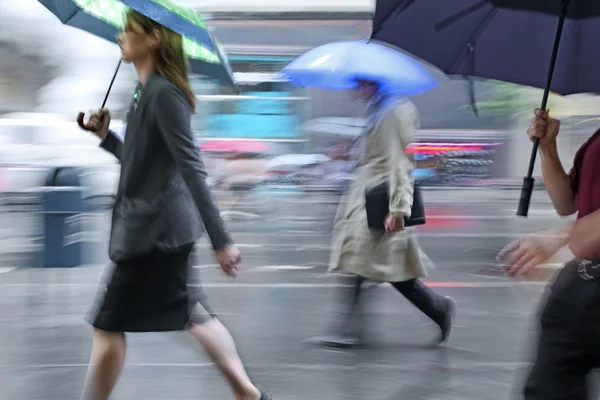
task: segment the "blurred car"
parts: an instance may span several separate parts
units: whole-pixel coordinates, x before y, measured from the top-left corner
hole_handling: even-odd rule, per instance
[[[295,164],[293,169],[288,163],[289,168],[283,168],[278,164],[277,168],[272,168],[269,178],[263,183],[267,185],[283,185],[296,188],[306,192],[327,192],[344,193],[353,179],[353,162],[338,160],[332,160],[328,158],[320,158],[323,162],[313,162],[300,165]]]
[[[270,178],[267,178],[267,180],[276,182],[280,176],[281,178],[298,171],[302,168],[318,165],[332,160],[331,158],[323,154],[287,154],[285,155],[275,157],[268,161],[265,166],[265,171]]]
[[[333,160],[317,165],[309,166],[302,168],[298,171],[292,174],[292,178],[295,179],[304,191],[313,192],[332,192],[340,194],[345,192],[355,178],[353,172],[353,162],[337,160]]]

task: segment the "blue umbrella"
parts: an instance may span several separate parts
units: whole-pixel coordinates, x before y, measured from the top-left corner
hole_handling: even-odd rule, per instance
[[[332,90],[344,90],[356,88],[358,79],[379,83],[381,89],[391,94],[402,95],[409,95],[418,94],[438,87],[441,81],[446,79],[444,74],[432,67],[424,64],[409,55],[388,46],[372,41],[353,41],[336,42],[320,46],[310,50],[296,59],[282,70],[283,75],[297,86],[306,87],[314,87]]]
[[[167,0],[38,0],[64,24],[75,27],[116,43],[118,33],[123,29],[125,12],[130,8],[182,35],[184,40],[184,48],[190,62],[191,72],[208,76],[217,79],[222,83],[235,88],[233,73],[220,44],[213,38],[201,16],[195,12],[177,5]],[[109,93],[114,80],[114,76],[108,91]]]
[[[600,92],[600,54],[597,43],[600,32],[600,1],[596,0],[377,0],[372,38],[400,47],[437,66],[447,73],[494,79],[545,89],[540,109],[546,109],[549,91],[565,95],[575,93]],[[535,140],[527,174],[524,181],[518,215],[527,217],[534,181],[532,177],[538,145]]]

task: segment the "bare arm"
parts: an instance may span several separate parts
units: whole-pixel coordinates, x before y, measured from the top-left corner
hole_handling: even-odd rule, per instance
[[[577,210],[577,206],[576,195],[572,188],[570,176],[565,171],[559,157],[556,142],[544,146],[540,146],[540,152],[542,167],[542,172],[545,186],[554,207],[559,215],[566,216],[574,214]]]
[[[575,224],[575,221],[571,221],[564,225],[551,229],[547,231],[541,232],[540,236],[544,236],[549,238],[552,246],[551,247],[556,250],[553,255],[559,250],[563,247],[567,245],[571,242],[574,228]]]
[[[600,247],[600,210],[578,219],[574,225],[574,226],[569,245],[570,250],[575,256],[583,258],[592,259],[597,258],[598,250]]]
[[[507,268],[507,272],[512,276],[527,276],[540,265],[546,263],[566,245],[572,241],[574,222],[572,222],[547,231],[538,233],[518,240],[505,247],[498,255],[498,260],[504,264]]]

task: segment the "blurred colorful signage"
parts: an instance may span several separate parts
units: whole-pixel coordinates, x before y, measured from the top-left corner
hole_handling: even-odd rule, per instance
[[[415,143],[410,145],[407,150],[407,154],[424,155],[433,155],[442,154],[448,152],[482,151],[499,145],[502,143]]]
[[[236,100],[227,105],[226,113],[222,106],[220,112],[209,116],[209,134],[214,137],[271,139],[280,138],[292,138],[297,136],[297,129],[300,119],[294,114],[292,101],[290,92],[270,92],[245,92],[241,100]]]

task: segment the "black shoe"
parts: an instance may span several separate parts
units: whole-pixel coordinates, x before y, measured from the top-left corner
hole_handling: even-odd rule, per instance
[[[256,388],[260,391],[261,395],[261,396],[259,400],[272,400],[272,397],[268,390],[263,386],[261,385],[255,385]]]
[[[451,331],[455,313],[456,305],[455,301],[450,297],[446,297],[446,308],[444,316],[442,322],[439,324],[441,331],[439,342],[441,345],[447,341]]]

